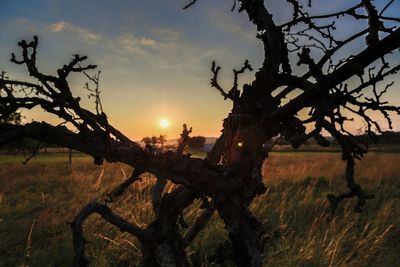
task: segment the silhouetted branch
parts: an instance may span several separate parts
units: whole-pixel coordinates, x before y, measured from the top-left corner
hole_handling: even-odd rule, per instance
[[[280,27],[276,26],[272,18],[272,16],[265,7],[263,1],[240,0],[241,6],[238,12],[246,11],[251,22],[256,25],[259,32],[258,38],[262,41],[264,46],[265,59],[261,69],[268,67],[268,72],[272,73],[268,75],[276,74],[279,70],[279,66],[282,65],[282,69],[289,74],[291,70],[289,63],[287,46],[284,40],[284,36]]]
[[[372,4],[370,0],[362,0],[362,3],[368,14],[369,20],[368,18],[369,24],[369,33],[366,38],[367,45],[371,45],[379,41],[379,31],[381,27],[381,23],[379,19],[378,13],[376,9]]]
[[[106,202],[112,202],[116,200],[119,196],[121,196],[130,185],[139,180],[140,180],[140,176],[143,172],[143,168],[144,169],[142,165],[139,165],[139,166],[135,168],[130,177],[127,179],[122,183],[116,187],[109,193],[105,196],[107,196]]]
[[[224,98],[225,100],[229,98],[230,100],[231,98],[231,96],[227,93],[224,90],[219,84],[218,81],[218,75],[221,68],[221,67],[216,65],[214,60],[212,63],[211,70],[213,74],[213,76],[211,79],[211,86],[216,88],[221,94]]]
[[[212,63],[211,72],[212,70],[213,76],[211,79],[211,86],[216,88],[221,94],[224,98],[224,100],[229,99],[235,102],[240,96],[240,92],[238,89],[238,78],[239,74],[243,74],[246,70],[252,71],[253,69],[249,63],[247,59],[242,68],[238,70],[234,69],[233,68],[234,75],[234,79],[233,86],[229,92],[227,94],[224,90],[219,84],[218,81],[218,76],[219,72],[221,69],[221,67],[216,65],[214,60]]]
[[[192,127],[189,128],[191,129],[188,129],[186,124],[183,124],[183,129],[181,134],[179,135],[182,137],[180,137],[177,149],[177,154],[179,155],[183,154],[183,152],[188,143],[190,137],[189,136],[192,131]]]
[[[84,266],[88,265],[89,261],[85,258],[85,243],[87,243],[83,236],[83,223],[91,214],[96,213],[100,215],[104,219],[108,222],[119,228],[123,232],[127,232],[135,236],[140,240],[147,239],[149,238],[149,233],[134,225],[128,222],[119,216],[115,214],[105,205],[96,202],[92,202],[83,208],[75,218],[71,225],[73,232],[73,241],[75,253],[73,264],[75,266]]]
[[[337,85],[355,75],[362,73],[365,67],[366,67],[382,56],[400,47],[400,28],[375,44],[370,46],[348,61],[341,67],[332,73],[325,76],[310,89],[300,95],[268,117],[272,120],[278,120],[284,116],[291,114],[295,114],[300,110],[311,102],[315,96]]]
[[[161,204],[163,192],[167,182],[166,180],[162,178],[158,178],[152,190],[152,201],[154,213],[155,213],[157,218],[158,218],[160,211]]]
[[[183,7],[183,9],[186,9],[194,5],[197,1],[198,0],[192,0],[192,1],[188,3],[188,4]]]
[[[238,78],[239,74],[243,74],[246,70],[253,71],[253,69],[249,63],[248,59],[247,61],[246,59],[242,68],[238,70],[233,69],[234,75],[234,81],[233,86],[229,93],[228,94],[232,95],[236,100],[239,96],[238,83]]]
[[[347,186],[350,190],[349,192],[341,194],[337,197],[330,193],[327,197],[331,205],[332,212],[335,211],[339,202],[346,198],[358,197],[357,203],[355,207],[355,212],[361,212],[362,208],[366,202],[365,200],[374,198],[374,195],[370,194],[365,194],[360,185],[354,182],[354,169],[355,163],[354,158],[360,159],[367,150],[356,143],[356,141],[350,137],[340,134],[333,126],[326,122],[324,124],[324,128],[330,132],[335,138],[342,147],[342,157],[346,162],[346,180]]]
[[[215,209],[213,208],[205,208],[196,219],[192,226],[188,229],[184,236],[183,241],[186,245],[189,245],[196,237],[200,231],[204,228],[211,218],[213,214]]]
[[[98,71],[97,75],[91,76],[85,71],[82,71],[82,72],[88,79],[94,83],[95,87],[96,88],[92,89],[90,88],[88,83],[85,84],[85,90],[86,88],[89,92],[89,98],[92,97],[96,98],[95,99],[95,106],[96,114],[99,115],[103,114],[103,107],[101,102],[99,86],[99,82],[101,71]]]
[[[27,158],[21,163],[24,165],[25,165],[35,156],[36,156],[42,144],[40,141],[37,145],[32,151],[28,158]]]

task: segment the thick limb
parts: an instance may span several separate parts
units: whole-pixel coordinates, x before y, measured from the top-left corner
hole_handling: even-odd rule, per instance
[[[262,251],[263,253],[262,245],[260,241],[260,227],[257,221],[242,204],[239,195],[226,201],[218,205],[217,208],[219,214],[224,221],[229,234],[229,238],[232,245],[234,257],[237,266],[250,267],[258,267],[262,266]]]
[[[183,210],[193,202],[196,196],[193,191],[181,185],[172,192],[164,194],[161,203],[158,218],[149,227],[154,233],[154,242],[143,243],[143,266],[154,266],[154,258],[159,266],[172,266],[185,267],[190,265],[185,252],[185,244],[179,232],[178,225],[178,220]]]

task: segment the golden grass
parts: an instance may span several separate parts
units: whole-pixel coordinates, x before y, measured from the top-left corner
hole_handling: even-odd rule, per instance
[[[250,208],[266,228],[262,238],[266,241],[265,252],[265,266],[400,266],[398,254],[400,250],[400,154],[375,153],[367,156],[363,162],[357,165],[356,176],[367,190],[376,194],[376,199],[367,202],[366,211],[360,214],[353,213],[354,199],[343,202],[334,217],[329,214],[326,193],[336,193],[344,189],[343,173],[344,165],[338,153],[272,153],[264,166],[264,174],[268,192],[262,196],[257,197]],[[68,222],[89,201],[103,199],[105,193],[122,181],[130,171],[129,167],[117,164],[107,164],[103,166],[94,166],[88,159],[78,159],[71,166],[61,161],[50,161],[37,160],[26,166],[10,163],[0,164],[0,266],[69,266],[72,258],[72,241]],[[140,255],[138,241],[126,234],[122,234],[96,216],[91,216],[85,226],[86,237],[90,242],[87,248],[88,255],[92,260],[92,266],[136,266]],[[141,182],[134,184],[124,197],[110,205],[116,212],[130,221],[143,226],[155,218],[151,208],[150,191],[155,178],[145,174]],[[188,254],[194,266],[201,266],[227,236],[222,222],[215,214],[213,220],[188,249]],[[185,210],[185,218],[189,223],[197,216],[199,202]],[[168,191],[174,186],[168,185]]]
[[[325,177],[329,179],[340,179],[344,177],[345,162],[341,160],[341,153],[327,153],[311,152],[307,153],[291,152],[286,153],[272,153],[266,161],[263,167],[263,173],[267,181],[272,183],[287,180],[293,181],[303,179],[308,176],[317,177]],[[379,181],[383,179],[394,178],[398,178],[400,173],[400,154],[394,153],[369,153],[364,157],[362,161],[356,161],[356,177],[367,178],[375,181]]]

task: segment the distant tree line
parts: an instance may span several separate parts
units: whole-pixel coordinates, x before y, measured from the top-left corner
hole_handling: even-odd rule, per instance
[[[145,149],[153,153],[157,152],[161,152],[164,150],[166,142],[167,142],[166,135],[161,135],[159,136],[145,137],[141,140],[145,145]]]
[[[143,137],[141,141],[144,143],[146,149],[149,150],[154,151],[159,150],[176,148],[176,145],[167,145],[167,136],[165,135],[159,135],[161,136]],[[189,137],[187,145],[189,149],[198,150],[203,150],[206,140],[207,139],[203,136],[195,136],[193,137]]]
[[[39,142],[30,138],[22,138],[24,139],[19,139],[2,147],[1,150],[5,152],[19,152],[24,153],[30,151],[34,149],[38,146]],[[22,114],[18,112],[13,112],[8,116],[1,119],[0,118],[0,123],[11,123],[16,125],[20,125],[21,123],[22,118]]]
[[[376,135],[376,140],[372,140],[367,134],[357,135],[357,139],[361,140],[366,144],[371,144],[375,143],[380,144],[400,144],[400,132],[388,131],[384,132],[380,133],[382,134]],[[290,142],[286,140],[282,139],[278,139],[275,144],[278,145],[290,145]],[[316,145],[318,144],[318,140],[314,139],[309,139],[303,144],[306,145]],[[332,138],[325,138],[329,140],[331,145],[338,145],[338,143]]]

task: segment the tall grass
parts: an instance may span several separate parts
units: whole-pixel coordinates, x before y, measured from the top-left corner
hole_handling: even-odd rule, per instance
[[[353,212],[354,200],[343,201],[333,217],[329,212],[326,194],[339,192],[345,189],[343,178],[344,165],[337,153],[272,153],[263,169],[268,192],[262,196],[257,197],[250,208],[265,227],[262,237],[265,242],[265,266],[400,266],[399,252],[400,246],[400,155],[380,153],[368,155],[362,163],[357,165],[356,176],[369,192],[373,192],[377,198],[368,201],[364,213],[358,214]],[[90,200],[103,200],[105,194],[124,179],[131,168],[117,164],[107,164],[103,166],[94,166],[89,159],[81,158],[70,165],[60,160],[56,161],[36,160],[25,166],[10,162],[0,165],[0,266],[70,266],[72,257],[72,241],[68,221],[72,221],[75,214]],[[91,216],[85,225],[85,235],[89,242],[87,250],[92,266],[136,266],[140,257],[140,247],[136,239],[120,232],[96,216]],[[151,207],[150,192],[154,179],[151,175],[144,175],[141,182],[134,184],[123,198],[110,205],[115,212],[140,226],[150,223],[154,217]],[[215,214],[213,220],[188,249],[188,254],[194,266],[212,266],[209,260],[227,236],[221,220]],[[185,211],[185,220],[190,223],[197,216],[199,203],[195,203]],[[168,185],[167,191],[172,189],[174,185]],[[229,261],[221,265],[230,266]]]

